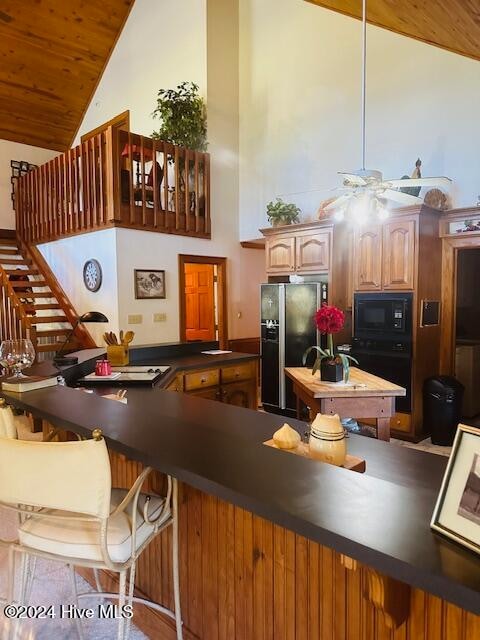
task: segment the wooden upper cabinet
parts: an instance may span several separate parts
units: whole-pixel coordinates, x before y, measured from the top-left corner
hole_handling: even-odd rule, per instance
[[[295,237],[277,237],[267,238],[266,243],[266,267],[267,273],[275,274],[292,273],[295,269]]]
[[[415,266],[415,220],[399,220],[391,222],[385,224],[383,228],[383,288],[387,290],[414,290]]]
[[[331,232],[327,231],[323,232],[296,236],[296,270],[300,272],[307,272],[318,273],[324,271],[328,271],[330,267]]]
[[[355,239],[354,254],[354,282],[355,290],[362,291],[380,290],[382,286],[382,227],[379,225],[372,225],[361,229],[356,235]]]

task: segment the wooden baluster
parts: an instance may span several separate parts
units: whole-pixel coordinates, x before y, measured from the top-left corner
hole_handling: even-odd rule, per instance
[[[91,196],[91,167],[90,148],[89,141],[83,143],[83,156],[85,164],[84,167],[84,206],[85,210],[84,229],[92,229],[92,219]]]
[[[31,238],[32,241],[36,241],[39,239],[41,232],[41,218],[43,210],[42,204],[41,191],[41,171],[39,167],[38,169],[34,170],[35,174],[35,180],[36,202],[36,208],[34,222],[34,227],[32,231],[33,234]]]
[[[72,230],[71,226],[72,218],[71,191],[72,166],[71,163],[71,148],[66,153],[64,168],[65,190],[65,210],[66,222],[65,224],[67,233],[70,234]]]
[[[50,240],[53,236],[53,208],[52,185],[52,172],[51,161],[47,165],[47,172],[46,176],[47,180],[46,186],[47,208],[47,217],[48,221],[47,230],[47,236]]]
[[[185,196],[185,230],[188,232],[190,229],[190,203],[189,180],[190,167],[189,150],[185,147],[184,154],[185,152],[184,165],[184,174]]]
[[[175,165],[174,163],[175,173],[175,228],[176,230],[180,229],[180,199],[179,195],[180,187],[180,179],[179,181],[180,174],[180,170],[179,147],[175,145],[174,151]]]
[[[104,149],[103,147],[104,133],[102,132],[96,136],[96,143],[98,150],[98,162],[97,166],[98,176],[98,219],[100,224],[105,225],[106,221],[104,191],[104,178],[103,174],[104,166]]]
[[[130,224],[134,224],[135,220],[135,209],[134,192],[136,187],[135,182],[134,169],[133,165],[132,150],[132,137],[130,131],[128,133],[128,156],[130,179],[130,187],[129,191],[130,195]]]
[[[145,227],[147,222],[146,217],[146,201],[145,178],[145,159],[144,138],[142,135],[140,138],[140,156],[141,178],[141,182],[142,204],[142,223]]]
[[[164,225],[168,230],[170,226],[169,221],[169,170],[168,153],[169,145],[164,142],[163,145],[163,149],[164,161],[163,159],[164,177],[163,179],[164,183],[164,214],[165,220]]]
[[[89,154],[91,170],[91,182],[90,186],[91,196],[91,206],[92,228],[98,228],[100,225],[100,221],[97,206],[97,195],[98,175],[96,147],[95,143],[95,139],[94,137],[89,140],[90,154]]]
[[[30,206],[30,216],[28,222],[28,228],[26,236],[25,241],[29,243],[32,242],[36,220],[38,220],[38,210],[37,191],[36,187],[37,177],[37,173],[35,170],[31,170],[28,175],[29,175],[29,192],[31,199],[30,203],[26,203]]]
[[[211,234],[210,204],[210,158],[209,154],[204,154],[204,198],[205,202],[204,206],[205,226],[205,233],[209,235]]]
[[[159,188],[160,190],[159,178],[157,170],[157,150],[156,146],[157,142],[154,138],[152,141],[152,155],[153,161],[152,165],[153,187],[153,226],[156,230],[158,227],[158,211],[159,207],[158,198]]]
[[[200,229],[199,216],[200,211],[199,210],[199,153],[195,150],[194,159],[195,164],[194,169],[194,177],[195,199],[195,232],[198,233]]]
[[[67,234],[66,216],[65,197],[66,188],[65,171],[65,154],[62,154],[59,158],[59,202],[60,207],[59,214],[59,226],[60,234],[63,236]]]
[[[73,195],[74,205],[73,218],[74,230],[77,231],[81,228],[81,220],[80,197],[79,172],[80,171],[79,162],[79,147],[76,147],[73,151]]]

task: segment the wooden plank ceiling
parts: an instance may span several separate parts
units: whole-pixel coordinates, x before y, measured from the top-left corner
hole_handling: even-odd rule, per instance
[[[480,0],[367,0],[367,22],[448,50],[480,61]],[[362,0],[306,0],[309,2],[357,18],[362,18]]]
[[[61,151],[67,149],[71,143],[128,15],[134,0],[0,0],[0,138]]]

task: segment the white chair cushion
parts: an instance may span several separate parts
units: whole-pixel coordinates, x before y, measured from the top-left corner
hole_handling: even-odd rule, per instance
[[[28,519],[19,529],[19,543],[27,547],[59,556],[95,561],[103,561],[100,543],[100,525],[95,522],[83,522],[79,520],[82,516],[78,514],[72,513],[72,517],[67,519],[56,519],[38,516]],[[112,562],[123,563],[131,557],[131,526],[132,502],[124,511],[109,519],[107,533],[107,541],[109,554]],[[143,516],[143,509],[147,494],[141,494],[138,501],[136,528],[136,550],[153,534],[154,526],[145,523]],[[164,504],[164,499],[156,496],[151,496],[148,512],[149,518],[157,518]],[[111,507],[112,511],[119,505],[128,491],[113,488],[111,496]],[[54,510],[45,510],[45,514],[60,514],[65,512]],[[168,510],[161,522],[167,521],[170,515]]]

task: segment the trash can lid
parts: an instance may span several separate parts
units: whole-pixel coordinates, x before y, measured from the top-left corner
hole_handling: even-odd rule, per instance
[[[465,389],[464,385],[452,376],[442,375],[434,376],[427,378],[424,382],[424,391],[431,391],[447,393],[462,393]]]

